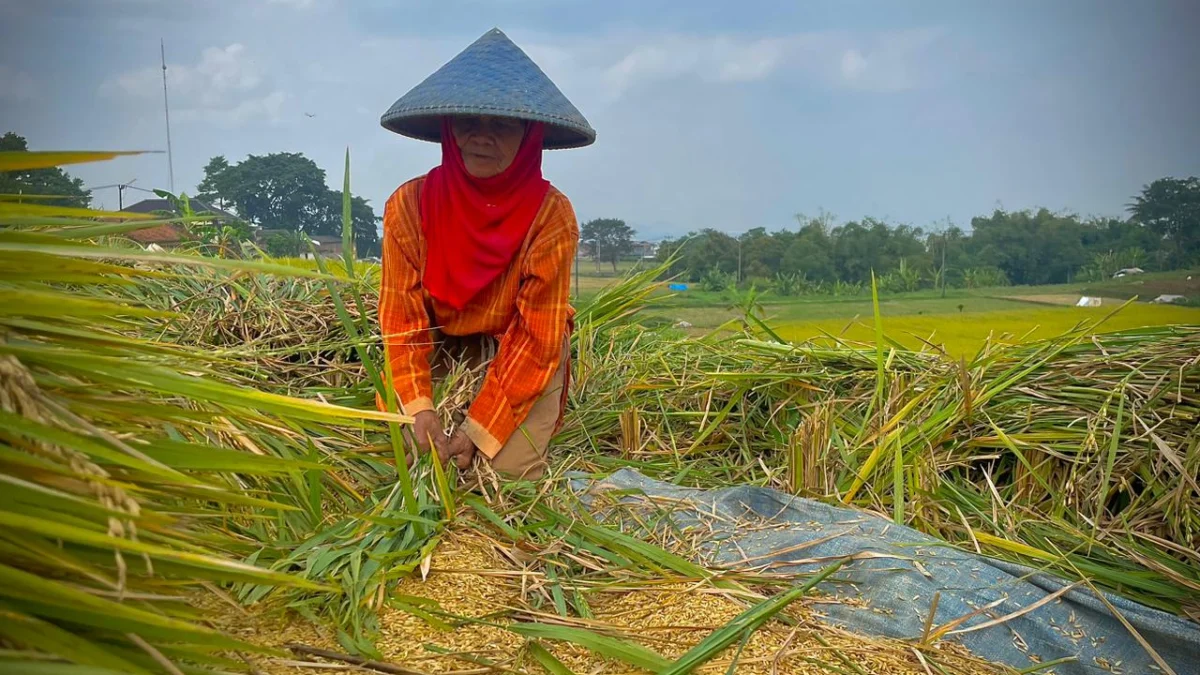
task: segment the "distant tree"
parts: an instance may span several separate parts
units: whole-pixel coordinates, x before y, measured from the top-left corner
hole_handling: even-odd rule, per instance
[[[830,229],[825,221],[818,219],[807,219],[797,216],[801,223],[800,231],[787,242],[787,246],[782,250],[781,271],[790,274],[800,274],[812,280],[830,282],[838,278],[834,267],[833,246]]]
[[[734,276],[723,271],[718,267],[713,267],[705,273],[701,279],[702,286],[704,290],[712,292],[719,292],[724,291],[735,283]]]
[[[237,210],[240,217],[262,228],[312,231],[325,216],[329,189],[325,183],[325,172],[311,160],[298,153],[274,153],[262,156],[251,155],[237,164],[221,167],[221,162],[210,161],[209,167],[216,166],[218,172],[206,177],[208,185]]]
[[[832,260],[836,277],[845,280],[869,283],[872,271],[882,273],[893,268],[896,264],[888,250],[887,239],[891,236],[885,223],[866,218],[862,223],[852,221],[836,229],[832,237]]]
[[[623,220],[607,218],[590,220],[582,226],[581,233],[581,242],[595,241],[595,250],[594,255],[598,263],[602,260],[611,262],[614,273],[617,271],[619,258],[633,249],[633,231]]]
[[[776,274],[772,288],[776,294],[784,297],[796,295],[803,291],[805,282],[802,274],[796,273],[786,273],[780,272]]]
[[[252,155],[233,165],[222,156],[213,157],[204,169],[204,178],[198,186],[198,197],[222,208],[231,208],[243,219],[263,229],[303,232],[312,235],[340,236],[342,232],[342,192],[327,187],[325,172],[301,153],[275,153],[262,156]],[[356,254],[361,257],[378,256],[381,248],[377,226],[379,219],[366,199],[352,195],[351,214]],[[276,242],[275,250],[291,249],[293,243]]]
[[[728,275],[733,275],[737,268],[737,240],[725,233],[712,229],[705,229],[698,232],[693,232],[678,240],[668,240],[660,243],[658,257],[660,261],[664,261],[672,255],[676,256],[676,262],[668,273],[681,276],[688,281],[698,282],[711,270],[715,268]]]
[[[738,237],[741,248],[742,268],[742,279],[761,279],[766,280],[773,279],[779,271],[784,251],[779,246],[774,236],[767,233],[766,229],[761,227],[749,230]]]
[[[933,230],[927,237],[925,242],[932,268],[934,286],[944,291],[947,286],[961,284],[962,272],[972,264],[967,249],[969,237],[960,229],[947,220],[934,225]]]
[[[86,208],[90,205],[91,193],[84,188],[82,180],[71,176],[59,167],[7,172],[0,172],[0,194],[13,195],[54,195],[62,197],[57,199],[39,199],[36,203],[48,205]],[[7,132],[0,139],[0,151],[28,151],[27,139],[13,132]]]
[[[1086,227],[1073,215],[1060,215],[1043,208],[1036,211],[1008,212],[997,210],[989,217],[976,217],[972,221],[971,247],[978,265],[998,267],[1014,285],[1034,285],[1066,282],[1090,257],[1082,242]]]
[[[351,219],[355,240],[355,250],[358,257],[378,257],[381,253],[381,244],[378,234],[377,226],[380,220],[363,197],[351,196]],[[325,199],[324,208],[312,229],[305,229],[311,234],[338,236],[342,234],[343,193],[339,190],[328,190]]]
[[[214,205],[219,208],[224,209],[232,205],[232,199],[225,195],[232,193],[232,186],[228,185],[232,175],[229,164],[224,156],[219,155],[212,158],[204,169],[204,179],[198,184],[196,197],[201,200]]]
[[[979,267],[975,268],[968,268],[963,270],[963,278],[964,286],[970,289],[1003,286],[1009,286],[1009,281],[1003,271],[998,268],[992,267]]]
[[[273,257],[299,257],[309,250],[306,244],[308,238],[300,232],[277,232],[269,235],[264,243],[264,248],[267,254]]]
[[[1184,179],[1162,178],[1144,187],[1140,195],[1136,196],[1128,209],[1134,220],[1144,225],[1163,239],[1170,242],[1175,265],[1188,265],[1200,257],[1200,178],[1192,176]]]

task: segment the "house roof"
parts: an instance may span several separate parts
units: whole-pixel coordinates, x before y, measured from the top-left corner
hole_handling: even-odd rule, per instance
[[[312,235],[311,239],[322,244],[342,244],[342,237],[329,235]]]
[[[161,211],[179,214],[178,210],[173,206],[170,200],[162,198],[145,199],[120,209],[125,212],[138,213],[151,213]],[[238,219],[235,215],[197,199],[189,199],[189,205],[196,214],[210,213],[226,219]]]
[[[135,241],[144,245],[152,243],[176,243],[187,240],[191,237],[182,226],[175,224],[162,224],[153,227],[129,232],[127,236]]]

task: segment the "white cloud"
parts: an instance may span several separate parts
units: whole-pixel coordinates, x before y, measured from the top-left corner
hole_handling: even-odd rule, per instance
[[[787,48],[787,41],[778,39],[746,40],[728,36],[708,37],[674,35],[633,46],[615,63],[604,70],[603,79],[615,96],[638,84],[687,76],[707,81],[730,82],[741,82],[765,79],[779,66]]]
[[[716,73],[716,79],[726,82],[752,81],[765,79],[779,66],[786,55],[788,47],[788,40],[771,38],[753,41],[747,44],[740,45],[723,40],[718,51],[718,56],[723,59]]]
[[[629,32],[565,36],[541,32],[512,31],[509,35],[528,54],[585,114],[611,106],[623,98],[641,96],[637,89],[673,82],[696,83],[704,89],[771,80],[800,79],[812,86],[879,92],[891,92],[927,86],[936,81],[934,74],[955,60],[941,57],[948,45],[938,42],[942,33],[934,30],[877,33],[811,32],[764,36]],[[458,38],[407,36],[360,40],[356,46],[315,58],[306,67],[305,78],[313,83],[362,86],[365,91],[379,91],[380,82],[390,83],[385,106],[461,50],[470,41]]]
[[[860,76],[867,65],[867,61],[857,49],[848,49],[843,55],[841,65],[841,75],[847,80],[853,80]]]
[[[955,56],[953,47],[941,44],[945,35],[942,30],[935,28],[886,32],[861,45],[848,48],[842,54],[840,69],[842,85],[852,88],[883,92],[915,89],[935,83]]]
[[[930,55],[942,33],[934,28],[873,34],[855,34],[828,32],[801,33],[775,37],[755,38],[732,35],[705,36],[697,35],[652,36],[630,44],[609,44],[609,51],[616,56],[601,72],[599,80],[606,85],[611,96],[618,97],[631,88],[656,82],[685,78],[714,83],[752,82],[793,73],[815,78],[833,86],[876,91],[896,91],[919,87],[926,83],[925,68],[937,68]]]
[[[32,76],[25,72],[14,69],[0,62],[0,99],[8,100],[19,103],[34,101],[38,98],[38,88]]]
[[[205,121],[228,127],[239,126],[247,122],[264,119],[273,121],[281,118],[284,106],[290,98],[286,93],[276,90],[259,97],[247,99],[230,108],[182,109],[175,118],[181,121]]]
[[[211,47],[204,49],[196,65],[168,65],[167,80],[172,111],[179,120],[204,120],[226,125],[239,125],[252,120],[277,121],[288,94],[272,86],[243,44],[235,43],[224,47]],[[100,89],[109,95],[132,97],[140,102],[160,98],[162,94],[162,68],[149,67],[126,73],[104,83]]]
[[[314,0],[267,0],[267,3],[273,5],[280,5],[292,7],[298,9],[306,9],[312,7],[314,3]]]

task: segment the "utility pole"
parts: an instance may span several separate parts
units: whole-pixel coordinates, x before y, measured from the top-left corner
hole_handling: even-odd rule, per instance
[[[169,114],[169,108],[167,92],[167,68],[165,62],[165,42],[160,38],[160,50],[162,73],[164,96],[164,109],[166,124],[166,132],[169,176],[169,183],[171,194],[175,193],[173,178],[173,158],[171,144]]]
[[[946,262],[945,264],[946,256],[946,251],[948,243],[945,232],[942,236],[943,245],[941,265],[941,297],[946,298]]]
[[[738,259],[737,276],[736,283],[740,285],[742,278],[742,235],[739,235],[737,239],[738,245]]]
[[[123,210],[123,191],[126,189],[138,189],[133,184],[138,179],[134,178],[129,181],[122,183],[104,185],[86,188],[87,191],[92,192],[103,189],[116,188],[118,191],[118,210]]]

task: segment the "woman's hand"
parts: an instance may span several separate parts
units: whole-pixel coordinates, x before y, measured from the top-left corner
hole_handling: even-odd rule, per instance
[[[415,438],[415,442],[419,455],[427,454],[431,449],[430,443],[432,439],[433,450],[437,451],[439,456],[444,462],[445,447],[449,439],[444,432],[440,421],[436,413],[430,410],[420,412],[415,415],[412,431]]]
[[[476,452],[476,447],[469,437],[460,430],[454,433],[449,439],[445,447],[445,456],[442,461],[448,461],[453,458],[458,469],[465,469],[469,467]]]

